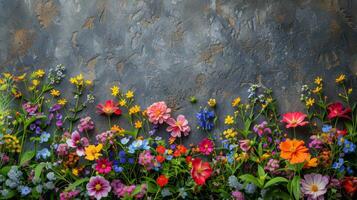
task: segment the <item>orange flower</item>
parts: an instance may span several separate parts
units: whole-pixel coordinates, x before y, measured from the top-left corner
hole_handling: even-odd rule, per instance
[[[304,142],[305,141],[300,140],[292,139],[294,140],[287,139],[286,141],[282,142],[281,142],[279,146],[281,151],[280,156],[281,158],[289,160],[290,163],[293,164],[301,163],[305,161],[308,157],[310,155],[308,152],[308,148],[305,147]]]
[[[311,155],[309,155],[306,160],[305,165],[304,163],[304,168],[306,169],[310,168],[315,167],[318,165],[318,161],[317,158],[311,158]]]

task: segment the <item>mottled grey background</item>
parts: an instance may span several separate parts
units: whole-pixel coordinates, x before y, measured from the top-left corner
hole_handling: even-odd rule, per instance
[[[250,83],[259,83],[273,88],[283,111],[302,110],[298,90],[302,84],[313,79],[317,75],[323,76],[326,81],[333,82],[338,73],[356,74],[357,70],[357,0],[351,0],[187,0],[24,0],[0,0],[0,61],[3,71],[21,72],[34,68],[48,68],[60,63],[66,65],[69,77],[82,72],[95,83],[95,93],[100,101],[109,98],[108,87],[119,82],[122,88],[132,88],[136,91],[137,99],[143,107],[159,100],[165,100],[179,113],[187,114],[193,127],[196,123],[193,111],[197,111],[200,104],[192,106],[188,101],[189,96],[196,95],[202,106],[210,96],[218,100],[220,112],[226,112],[233,97],[247,95],[246,91]],[[197,130],[190,136],[191,141],[204,136]],[[328,89],[327,93],[336,96],[334,90]],[[327,88],[332,88],[333,84],[327,84]],[[99,126],[99,131],[104,129]]]

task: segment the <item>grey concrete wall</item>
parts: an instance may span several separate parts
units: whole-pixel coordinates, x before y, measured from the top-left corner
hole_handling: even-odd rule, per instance
[[[351,75],[357,72],[357,8],[356,0],[197,0],[22,0],[0,0],[0,60],[2,71],[22,72],[35,68],[48,68],[60,63],[65,64],[69,76],[82,72],[95,83],[95,93],[100,101],[109,97],[108,89],[112,84],[119,83],[125,88],[135,88],[138,102],[145,106],[159,100],[166,100],[179,113],[183,113],[189,116],[191,125],[195,126],[194,111],[198,110],[199,104],[192,106],[187,100],[189,96],[194,95],[204,104],[209,97],[218,99],[220,113],[228,110],[232,98],[236,96],[247,96],[248,84],[258,82],[273,88],[281,106],[282,111],[303,109],[297,92],[301,85],[319,75],[333,82],[336,75],[343,72]],[[192,140],[204,137],[198,131],[194,131]],[[327,89],[329,94],[335,95],[332,89]],[[333,83],[326,86],[331,88]]]

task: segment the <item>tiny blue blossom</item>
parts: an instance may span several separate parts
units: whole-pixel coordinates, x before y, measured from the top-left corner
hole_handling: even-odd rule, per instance
[[[42,150],[38,151],[36,155],[36,159],[48,159],[46,158],[50,157],[51,153],[50,152],[47,148],[43,148]]]
[[[50,134],[46,132],[42,132],[42,134],[40,136],[40,143],[48,142],[49,138],[50,138]]]

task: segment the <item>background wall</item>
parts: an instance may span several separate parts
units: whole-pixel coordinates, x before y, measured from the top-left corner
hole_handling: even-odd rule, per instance
[[[194,94],[203,105],[208,98],[217,98],[220,112],[224,112],[230,108],[230,101],[237,96],[247,97],[247,89],[251,83],[259,83],[273,88],[281,106],[281,111],[301,110],[303,107],[299,100],[298,89],[319,74],[327,81],[333,81],[339,73],[355,74],[357,70],[357,27],[354,23],[357,19],[357,0],[317,0],[155,0],[0,0],[0,55],[1,71],[23,72],[35,68],[48,68],[61,63],[67,67],[67,75],[71,76],[83,72],[86,77],[94,80],[97,102],[110,97],[108,87],[120,83],[122,88],[132,88],[136,90],[137,99],[143,107],[159,100],[165,100],[179,113],[187,114],[193,127],[196,123],[193,111],[197,111],[200,104],[192,106],[187,99]],[[191,141],[204,137],[197,130],[190,136]],[[335,96],[334,90],[328,89],[328,93]],[[326,86],[331,89],[333,83]],[[95,108],[89,108],[92,113]],[[70,92],[64,87],[64,91]]]

